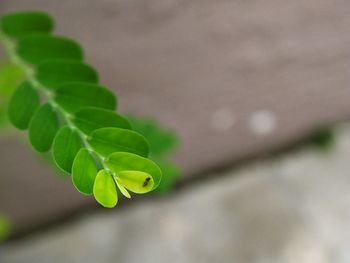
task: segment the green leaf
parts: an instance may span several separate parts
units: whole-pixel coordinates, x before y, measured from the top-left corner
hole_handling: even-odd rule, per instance
[[[36,90],[32,86],[29,82],[23,82],[17,89],[14,93],[10,100],[8,108],[9,118],[13,125],[19,129],[24,130],[28,128],[31,119],[34,113],[40,104],[40,99],[38,94]]]
[[[32,145],[36,150],[40,152],[44,152],[48,151],[51,147],[54,138],[56,134],[59,127],[57,115],[49,104],[44,104],[36,111],[29,124],[29,138]]]
[[[117,182],[124,187],[132,192],[141,194],[146,193],[152,190],[153,190],[154,182],[152,177],[150,174],[140,171],[122,171],[117,173]]]
[[[24,73],[22,68],[17,65],[7,61],[0,61],[0,99],[3,99],[3,96],[7,97],[13,94],[14,91],[24,78]]]
[[[133,131],[124,129],[116,128],[100,128],[102,129],[95,130],[88,139],[88,141],[91,146],[95,151],[104,156],[107,156],[114,152],[129,152],[137,154],[141,156],[147,157],[148,153],[148,145],[146,141],[143,136]]]
[[[175,164],[169,161],[160,160],[156,160],[157,165],[159,166],[162,172],[162,178],[161,182],[157,188],[156,191],[160,193],[166,193],[172,190],[178,179],[181,173],[181,169]]]
[[[91,134],[95,130],[105,127],[114,127],[126,129],[131,129],[130,125],[127,120],[120,115],[117,114],[113,111],[99,108],[87,107],[89,108],[84,108],[75,113],[72,120],[75,125],[83,132],[86,134]]]
[[[72,180],[73,184],[77,189],[81,193],[89,195],[93,193],[93,188],[96,175],[98,171],[95,160],[90,154],[88,150],[84,148],[81,148],[74,160],[72,168]]]
[[[164,155],[169,153],[175,149],[178,143],[178,139],[175,133],[168,129],[161,126],[158,122],[153,119],[149,118],[142,118],[131,115],[125,116],[129,121],[132,127],[132,129],[141,134],[145,137],[149,144],[150,148],[150,156],[162,157]]]
[[[7,61],[0,61],[0,132],[4,131],[3,130],[4,126],[8,125],[8,105],[11,97],[14,92],[17,88],[23,78],[24,73],[22,69],[18,66],[14,64]]]
[[[126,197],[130,199],[131,197],[130,193],[129,193],[125,187],[123,185],[119,184],[118,180],[115,180],[117,186],[122,194]]]
[[[12,228],[12,224],[8,218],[4,216],[0,215],[0,241],[5,239],[8,238],[11,232]]]
[[[36,78],[41,84],[47,88],[56,88],[61,85],[70,82],[78,82],[98,83],[98,76],[96,71],[89,65],[78,61],[70,60],[55,60],[50,60],[40,63],[37,67]]]
[[[54,140],[53,147],[53,155],[55,162],[59,168],[68,173],[71,173],[73,162],[77,154],[82,146],[81,142],[80,137],[77,132],[66,126],[60,129],[57,134]]]
[[[11,13],[3,16],[0,21],[1,25],[1,30],[6,34],[13,37],[18,37],[22,36],[26,34],[39,33],[50,33],[54,26],[53,20],[46,13],[38,12],[20,12],[18,13]]]
[[[93,193],[96,200],[98,202],[103,206],[107,208],[112,208],[116,206],[118,199],[116,187],[116,185],[111,175],[106,172],[105,170],[101,170],[97,175],[95,181],[93,189]]]
[[[148,159],[131,153],[123,152],[117,152],[111,154],[105,162],[108,168],[110,169],[118,175],[120,172],[127,171],[140,171],[149,174],[152,178],[154,182],[153,189],[155,189],[159,184],[161,180],[162,176],[161,170],[159,168],[154,162]]]
[[[46,60],[57,59],[69,59],[81,61],[83,58],[83,52],[80,46],[74,41],[67,38],[47,35],[42,35],[37,34],[33,35],[30,35],[19,38],[17,45],[17,52],[20,57],[26,61],[33,64],[38,64]]]
[[[56,91],[55,101],[63,108],[67,111],[73,113],[85,107],[95,107],[113,110],[116,108],[116,99],[113,93],[107,89],[101,86],[93,84],[87,83],[80,83],[71,83],[60,86]]]

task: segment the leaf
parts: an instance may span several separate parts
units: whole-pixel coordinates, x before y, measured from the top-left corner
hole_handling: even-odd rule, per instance
[[[118,199],[116,187],[116,185],[111,175],[106,172],[105,170],[101,170],[97,175],[95,181],[93,189],[93,193],[96,200],[98,202],[103,206],[107,208],[112,208],[116,206]]]
[[[72,180],[73,184],[77,189],[81,193],[89,195],[93,193],[93,188],[96,175],[98,171],[95,160],[90,154],[88,150],[84,148],[81,148],[75,158],[73,163],[72,170]]]
[[[131,153],[123,152],[117,152],[111,154],[108,158],[105,163],[107,167],[117,174],[123,171],[141,171],[148,174],[153,178],[154,184],[152,189],[155,189],[159,184],[161,180],[162,176],[161,170],[159,168],[154,162],[148,159]]]
[[[17,52],[20,57],[26,61],[33,64],[38,64],[46,60],[57,59],[69,59],[81,61],[83,58],[83,52],[79,44],[68,38],[45,35],[36,34],[34,35],[30,35],[19,38],[17,45]]]
[[[87,83],[80,83],[71,83],[60,86],[56,91],[55,101],[63,108],[67,111],[73,113],[85,107],[95,107],[113,110],[116,108],[116,99],[113,93],[105,88],[101,86],[93,84]]]
[[[11,97],[14,92],[17,88],[23,78],[24,73],[22,69],[18,66],[14,64],[7,61],[0,61],[0,129],[2,133],[4,126],[8,125],[8,105]]]
[[[10,234],[12,229],[12,224],[10,220],[6,217],[2,215],[0,215],[0,241],[1,241],[9,237]]]
[[[59,127],[57,115],[49,104],[44,104],[36,111],[34,115],[29,124],[29,138],[32,145],[36,150],[40,152],[44,152],[48,151],[51,147],[54,138],[56,134]]]
[[[38,12],[19,12],[17,13],[11,13],[3,16],[0,21],[1,23],[1,30],[6,34],[13,37],[18,37],[22,36],[26,34],[39,33],[50,33],[54,26],[53,20],[46,13]]]
[[[150,174],[140,171],[122,171],[117,173],[117,180],[119,184],[120,184],[127,189],[135,193],[137,193],[141,194],[146,193],[152,190],[153,189],[154,183],[152,176]]]
[[[77,154],[82,146],[80,138],[77,132],[73,130],[67,126],[60,128],[54,140],[53,147],[53,155],[55,162],[59,168],[68,173],[71,173],[73,162]]]
[[[98,153],[106,157],[114,152],[129,152],[137,154],[146,157],[148,154],[148,145],[146,141],[143,136],[133,131],[124,129],[116,128],[100,128],[102,129],[95,130],[88,139],[88,141],[92,148]]]
[[[119,184],[118,180],[115,180],[116,184],[120,191],[123,195],[124,196],[130,199],[131,197],[130,193],[129,193],[125,187],[123,185]]]
[[[32,86],[29,82],[23,82],[17,89],[14,93],[10,100],[8,108],[9,118],[12,124],[20,130],[24,130],[28,128],[30,121],[36,110],[40,104],[40,99],[38,94],[36,90]]]
[[[17,65],[7,61],[0,61],[0,98],[3,99],[3,95],[7,97],[13,94],[14,91],[21,82],[21,81],[24,77],[24,73],[22,69]]]
[[[36,78],[41,84],[47,88],[56,88],[61,85],[70,82],[75,82],[79,81],[83,82],[96,83],[98,82],[98,77],[97,73],[94,68],[87,64],[85,64],[79,61],[69,60],[55,59],[57,60],[51,60],[45,61],[41,63],[37,66]]]
[[[131,129],[130,125],[127,120],[120,115],[117,114],[113,111],[103,109],[99,108],[90,107],[84,108],[80,110],[73,115],[72,121],[80,130],[86,134],[91,134],[95,130],[105,127],[114,127],[126,129]]]
[[[142,118],[131,115],[125,116],[129,121],[132,127],[132,129],[141,134],[145,137],[149,144],[150,148],[150,155],[153,156],[159,157],[169,153],[175,149],[178,143],[178,139],[175,133],[168,129],[163,127],[156,121],[152,119],[148,118]]]
[[[175,164],[169,161],[159,160],[156,161],[156,162],[162,172],[162,179],[156,190],[157,192],[162,193],[166,193],[172,190],[178,179],[181,173],[181,169]]]

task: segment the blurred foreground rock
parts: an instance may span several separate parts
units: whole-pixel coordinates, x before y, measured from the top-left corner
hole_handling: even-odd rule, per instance
[[[172,196],[162,199],[148,200],[135,206],[83,215],[73,222],[4,246],[0,250],[0,263],[47,263],[68,263],[151,262],[211,262],[262,263],[350,263],[350,131],[349,127],[343,127],[338,130],[337,146],[329,152],[320,152],[311,148],[307,148],[267,160],[256,162],[240,169],[226,172],[220,176],[181,190]]]

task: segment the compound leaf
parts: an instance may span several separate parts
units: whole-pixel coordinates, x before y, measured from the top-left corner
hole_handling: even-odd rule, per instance
[[[82,146],[81,142],[80,137],[77,132],[73,130],[67,126],[60,128],[54,140],[53,147],[53,156],[57,166],[67,173],[71,173],[72,167],[73,162],[78,152]]]
[[[33,64],[38,64],[46,60],[57,59],[69,59],[81,61],[83,58],[83,52],[81,48],[77,43],[72,40],[67,38],[47,35],[34,34],[36,35],[30,35],[19,38],[17,45],[17,52],[20,57],[26,61]]]
[[[149,153],[149,146],[145,138],[137,132],[131,130],[131,126],[125,118],[114,112],[117,105],[117,99],[112,92],[102,86],[98,85],[98,75],[94,68],[82,62],[84,55],[80,45],[73,40],[63,37],[52,36],[53,21],[47,14],[39,12],[21,12],[3,16],[0,20],[0,37],[11,60],[20,70],[20,76],[25,75],[26,81],[17,88],[9,104],[9,116],[14,125],[20,129],[29,128],[29,139],[34,148],[41,153],[52,149],[53,158],[57,166],[64,171],[72,174],[72,182],[79,192],[89,195],[93,193],[96,199],[101,205],[111,208],[118,203],[117,186],[125,197],[130,198],[129,191],[137,193],[145,193],[155,189],[159,184],[162,176],[161,169],[152,161],[145,158]],[[167,146],[158,148],[154,147],[154,156],[163,154],[174,145],[172,138],[164,136],[159,141]],[[149,136],[156,141],[159,135],[147,126]],[[3,85],[7,87],[0,91],[4,95],[10,96],[8,85]],[[40,94],[47,103],[40,106]],[[18,71],[13,71],[12,75],[16,75]]]
[[[75,158],[73,163],[72,170],[72,180],[73,184],[79,192],[89,195],[93,193],[93,188],[96,175],[98,171],[95,160],[90,154],[88,150],[84,148],[81,148]]]
[[[29,138],[32,145],[36,150],[40,152],[44,152],[48,151],[51,147],[54,138],[56,134],[59,127],[58,120],[57,116],[55,112],[49,104],[44,104],[36,111],[29,124]]]
[[[152,177],[154,183],[152,189],[155,189],[159,184],[161,180],[162,175],[161,171],[157,165],[152,161],[148,159],[131,153],[123,152],[117,152],[111,154],[106,161],[107,167],[117,174],[117,177],[120,172],[127,171],[141,171],[148,174]]]
[[[65,110],[69,112],[73,113],[85,107],[95,107],[113,110],[116,108],[116,99],[113,93],[105,88],[101,86],[95,84],[85,83],[75,82],[77,83],[71,83],[60,86],[56,91],[55,101]]]
[[[153,177],[149,174],[141,171],[120,171],[117,175],[117,180],[119,184],[123,186],[127,189],[132,192],[141,194],[146,193],[152,190],[154,185]]]
[[[105,127],[114,127],[126,129],[131,129],[130,125],[126,119],[120,115],[119,115],[113,111],[104,109],[91,107],[87,107],[80,110],[74,114],[72,121],[80,130],[86,134],[91,134],[95,130]]]
[[[69,60],[55,59],[57,60],[49,60],[38,64],[36,74],[36,78],[41,84],[47,88],[56,88],[61,85],[70,82],[78,82],[98,83],[98,75],[95,69],[89,65],[79,61]]]
[[[0,21],[1,23],[1,30],[6,34],[13,37],[19,37],[27,34],[38,33],[49,33],[53,30],[54,25],[53,21],[50,16],[45,13],[39,12],[19,12],[17,13],[13,13],[3,16]]]
[[[31,119],[34,113],[40,104],[40,99],[38,94],[36,90],[32,86],[29,82],[23,82],[17,89],[12,96],[8,108],[9,118],[12,124],[20,130],[24,130],[28,128]]]
[[[124,129],[116,128],[110,128],[102,128],[94,131],[88,140],[89,143],[94,150],[100,154],[107,157],[109,155],[114,152],[129,152],[137,154],[141,156],[147,157],[148,153],[148,144],[143,136],[133,131]]]
[[[116,185],[111,175],[106,172],[105,170],[100,170],[102,171],[99,171],[96,177],[93,189],[93,193],[96,200],[99,203],[103,206],[107,208],[112,208],[116,206],[118,199],[116,187]]]

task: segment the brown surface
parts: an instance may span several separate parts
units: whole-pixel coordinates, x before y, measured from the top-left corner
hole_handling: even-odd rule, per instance
[[[74,38],[83,43],[87,58],[100,72],[102,82],[118,93],[121,111],[140,113],[156,117],[164,123],[177,130],[183,141],[183,147],[175,157],[184,167],[185,174],[192,174],[222,163],[259,152],[266,151],[294,140],[320,124],[347,118],[350,112],[350,1],[344,0],[246,1],[188,1],[172,0],[62,1],[28,0],[24,1],[2,0],[0,6],[2,12],[17,10],[39,9],[50,12],[57,21],[57,32]],[[37,198],[44,199],[51,194],[42,182],[40,196],[29,190],[32,186],[28,184],[28,195],[5,195],[6,202],[14,203],[18,206],[33,207],[32,211],[20,215],[41,219],[64,208],[71,208],[73,203],[64,198],[47,210],[42,208]],[[269,110],[277,117],[277,129],[265,136],[257,136],[249,128],[249,121],[253,113],[260,110]],[[21,167],[0,185],[12,189],[17,181],[21,180],[23,171],[38,172],[39,168],[34,171],[28,160],[28,167]],[[2,142],[0,155],[9,155],[10,142]],[[6,162],[6,158],[1,158],[2,173],[8,174],[11,169]],[[222,128],[220,120],[234,119],[234,126]],[[65,190],[59,191],[62,196],[71,191],[71,185],[57,185]],[[82,198],[72,193],[70,200],[75,200],[78,204]],[[3,192],[1,188],[0,200],[4,200]],[[0,201],[0,211],[4,207]],[[37,218],[38,210],[42,216]],[[32,174],[25,175],[34,178]]]
[[[1,156],[0,191],[0,214],[9,215],[16,226],[16,231],[28,230],[29,226],[37,226],[41,223],[62,218],[66,213],[70,213],[84,202],[88,202],[88,200],[78,193],[67,178],[60,177],[44,159],[31,151],[30,146],[19,142],[13,138],[7,138],[7,141],[3,138],[0,142]]]

